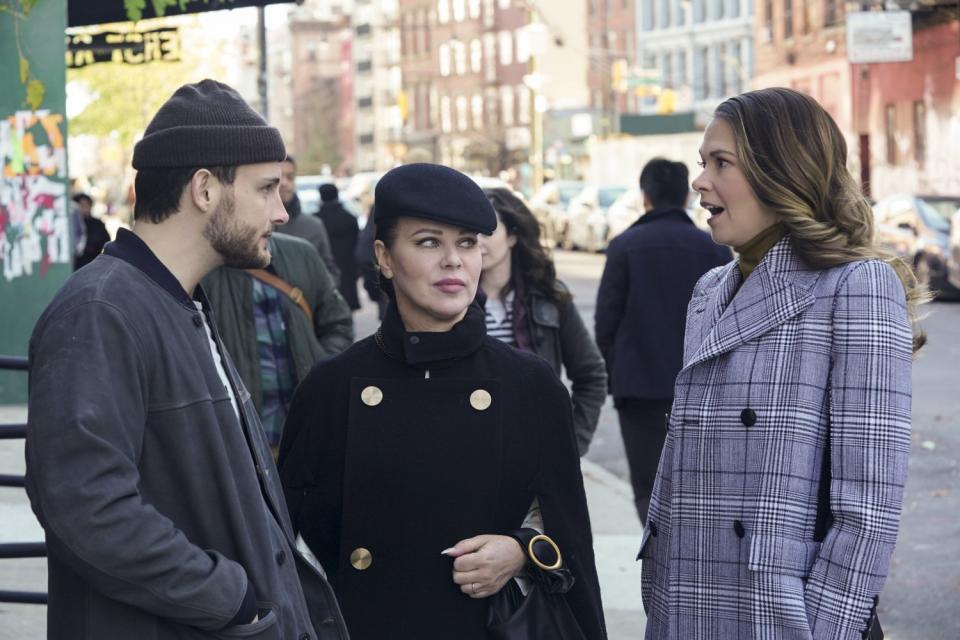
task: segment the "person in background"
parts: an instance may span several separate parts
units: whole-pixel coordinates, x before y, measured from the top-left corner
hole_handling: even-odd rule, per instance
[[[370,209],[366,224],[359,234],[354,254],[355,261],[365,290],[369,298],[377,304],[379,320],[383,320],[389,300],[387,295],[380,289],[379,273],[374,250],[374,244],[376,235],[375,210],[375,205]]]
[[[279,230],[283,233],[304,239],[314,246],[333,277],[335,283],[339,283],[340,273],[332,252],[328,234],[322,222],[313,215],[303,213],[300,201],[296,191],[296,163],[293,156],[287,155],[282,164],[282,177],[279,191],[284,206],[289,216],[289,221]]]
[[[720,103],[705,131],[700,152],[702,171],[692,183],[708,213],[713,241],[737,249],[738,260],[710,271],[697,282],[688,308],[683,362],[640,552],[647,640],[726,640],[730,638],[852,639],[881,637],[875,610],[896,543],[911,440],[911,374],[913,353],[926,339],[913,333],[916,305],[928,297],[906,264],[875,245],[872,210],[847,167],[845,137],[828,113],[810,96],[790,89],[772,88],[742,94]]]
[[[352,316],[348,306],[336,289],[332,277],[314,247],[304,240],[276,232],[270,239],[271,263],[263,269],[235,269],[224,266],[215,269],[203,279],[202,283],[215,314],[222,339],[249,391],[267,437],[274,450],[279,446],[284,421],[297,384],[306,377],[313,365],[346,349],[352,342]]]
[[[618,415],[638,517],[645,522],[657,467],[667,429],[667,419],[673,400],[674,382],[681,367],[686,310],[695,284],[704,273],[731,260],[731,250],[714,243],[708,234],[696,227],[685,209],[690,190],[688,171],[684,164],[656,157],[643,167],[639,180],[645,213],[629,228],[611,241],[597,294],[595,317],[595,337],[606,363],[610,389]]]
[[[78,193],[73,196],[73,200],[81,217],[84,228],[84,236],[83,251],[75,258],[74,269],[79,269],[89,263],[101,253],[106,243],[110,241],[110,237],[103,222],[92,215],[93,202],[91,197],[85,193]]]
[[[288,218],[277,192],[285,150],[279,131],[269,126],[232,88],[210,79],[180,87],[155,115],[133,152],[136,190],[135,231],[122,230],[101,256],[69,278],[36,323],[29,347],[30,375],[26,457],[26,491],[47,537],[49,589],[46,633],[49,640],[279,638],[348,639],[334,594],[321,570],[298,552],[271,453],[250,398],[223,345],[199,280],[215,267],[263,268],[271,261],[269,237]]]
[[[492,234],[480,237],[483,266],[480,285],[486,296],[485,313],[487,334],[525,351],[536,353],[549,363],[558,377],[565,371],[572,384],[573,424],[579,455],[585,455],[595,432],[606,393],[607,382],[603,358],[584,324],[568,289],[556,277],[555,266],[540,242],[540,228],[536,219],[522,201],[506,189],[498,188],[485,191],[497,214],[498,225]]]
[[[324,224],[329,237],[334,258],[340,271],[339,291],[352,311],[360,308],[357,288],[358,270],[354,254],[359,234],[359,227],[356,217],[349,212],[340,201],[337,187],[333,184],[324,184],[319,187],[321,205],[317,215]]]

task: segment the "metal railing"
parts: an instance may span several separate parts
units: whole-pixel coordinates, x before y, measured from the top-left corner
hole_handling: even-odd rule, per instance
[[[47,558],[46,544],[42,542],[17,542],[15,543],[0,543],[0,559],[29,558]],[[47,604],[47,592],[33,592],[0,590],[0,602],[28,604]],[[21,439],[26,438],[26,424],[0,424],[0,440]],[[0,356],[0,370],[27,371],[28,367],[28,359],[20,357]],[[0,487],[9,487],[24,488],[24,477],[19,475],[0,474]]]

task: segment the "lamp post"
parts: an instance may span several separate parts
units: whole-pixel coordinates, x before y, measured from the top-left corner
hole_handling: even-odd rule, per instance
[[[545,99],[542,94],[543,78],[540,72],[540,56],[545,53],[548,30],[545,24],[541,23],[535,3],[531,2],[528,6],[529,24],[525,27],[526,35],[530,44],[530,56],[528,62],[528,73],[524,78],[524,84],[529,88],[530,110],[530,149],[531,177],[531,192],[536,193],[543,184],[544,169],[543,164],[543,112],[545,108]]]

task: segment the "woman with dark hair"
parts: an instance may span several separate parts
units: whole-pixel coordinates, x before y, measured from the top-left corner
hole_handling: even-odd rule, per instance
[[[505,603],[524,602],[522,578],[537,579],[560,558],[542,556],[541,533],[553,540],[575,581],[565,596],[579,639],[600,640],[606,637],[583,484],[573,434],[569,395],[545,361],[486,336],[483,311],[476,300],[482,261],[477,235],[493,233],[497,218],[481,189],[467,176],[441,165],[411,164],[389,171],[376,186],[376,254],[384,289],[391,299],[379,331],[338,356],[317,365],[297,390],[285,428],[278,463],[294,529],[325,570],[335,590],[353,640],[412,639],[488,640],[501,618],[491,615]]]
[[[568,290],[556,277],[555,266],[540,242],[540,227],[535,217],[518,197],[504,188],[493,188],[485,190],[496,212],[499,224],[492,234],[480,238],[483,267],[480,284],[487,297],[485,311],[488,334],[522,350],[533,352],[547,360],[559,378],[564,370],[572,383],[574,430],[580,455],[584,455],[589,448],[607,392],[606,368],[599,350],[584,324]]]
[[[811,97],[789,89],[775,88],[746,93],[721,103],[705,131],[700,154],[703,171],[692,183],[707,211],[714,241],[737,249],[738,260],[707,272],[696,285],[687,312],[683,367],[676,380],[675,398],[640,552],[647,639],[725,640],[729,638],[850,639],[882,637],[875,611],[896,542],[910,447],[912,354],[924,341],[912,329],[916,305],[927,296],[904,263],[874,245],[872,212],[848,170],[844,137],[828,113]]]

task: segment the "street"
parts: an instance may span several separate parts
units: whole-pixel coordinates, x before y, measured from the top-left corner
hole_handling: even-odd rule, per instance
[[[915,361],[913,445],[901,533],[890,576],[883,591],[879,611],[887,640],[956,640],[960,635],[960,526],[960,478],[958,418],[960,414],[957,365],[960,361],[960,303],[931,303],[923,324],[930,342]],[[616,415],[608,400],[587,459],[609,473],[589,473],[588,492],[595,530],[595,545],[600,569],[611,640],[641,638],[642,616],[639,612],[639,574],[629,555],[635,551],[639,531],[628,495],[627,470]],[[587,325],[592,329],[596,289],[605,259],[600,255],[559,251],[556,256],[560,277],[570,288]],[[39,540],[42,534],[20,489],[2,489],[0,496],[0,541]],[[43,636],[45,608],[31,605],[0,605],[0,640],[37,640]],[[42,560],[3,560],[0,576],[0,589],[45,589],[45,572]],[[23,473],[22,443],[1,442],[0,447],[0,473]],[[368,302],[356,316],[358,339],[370,334],[377,326],[375,310]],[[0,409],[0,423],[22,420],[22,410]],[[619,492],[619,500],[609,498]]]

